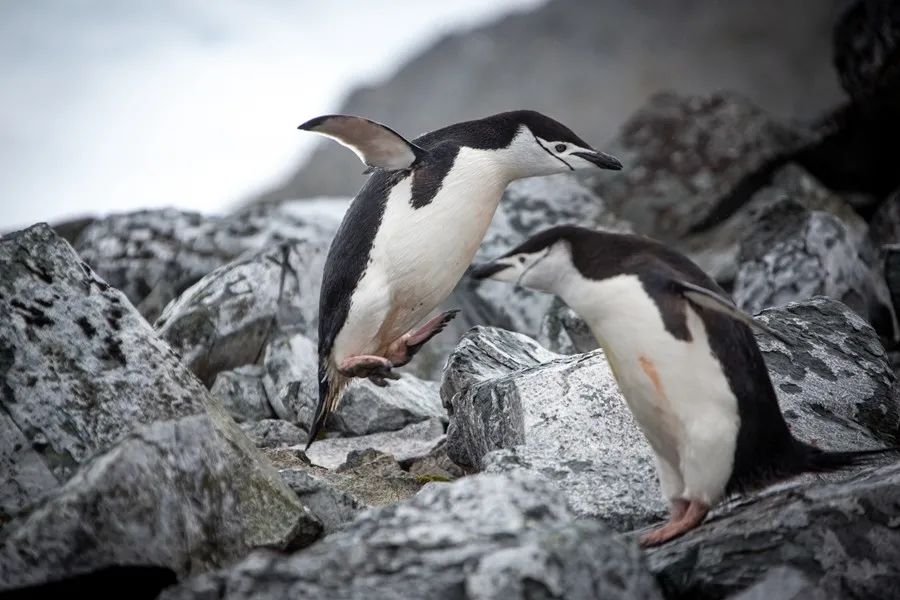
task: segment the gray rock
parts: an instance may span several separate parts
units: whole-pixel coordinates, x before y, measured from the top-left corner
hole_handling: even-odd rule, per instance
[[[355,380],[348,388],[337,410],[328,421],[327,431],[337,431],[350,436],[359,436],[374,433],[398,430],[410,424],[434,418],[447,422],[447,416],[440,399],[439,386],[436,382],[422,380],[412,375],[405,374],[398,380],[390,381],[389,387],[380,387],[367,380]]]
[[[45,224],[0,238],[0,312],[10,317],[0,320],[0,426],[3,430],[1,489],[15,492],[3,495],[2,516],[20,515],[4,527],[0,564],[0,580],[6,586],[40,582],[124,562],[131,556],[135,561],[169,566],[182,573],[234,560],[256,546],[283,547],[311,542],[319,527],[229,417],[120,292],[108,286]],[[223,513],[231,520],[222,525]]]
[[[900,310],[900,244],[892,244],[882,248],[884,256],[884,269],[886,284],[889,290],[895,310]]]
[[[676,247],[687,255],[719,283],[731,287],[737,274],[741,242],[755,227],[756,220],[765,212],[784,199],[789,199],[812,211],[821,211],[834,215],[845,225],[852,243],[864,254],[862,258],[870,266],[876,264],[876,258],[868,238],[870,228],[845,199],[823,186],[821,182],[795,163],[790,163],[775,172],[770,182],[753,193],[748,202],[726,219],[708,230],[692,234],[676,243]]]
[[[784,200],[775,204],[761,214],[752,230],[741,242],[740,262],[733,292],[734,300],[739,307],[751,313],[773,306],[780,306],[792,301],[804,300],[816,295],[825,295],[844,302],[873,325],[882,335],[895,340],[898,332],[889,293],[880,270],[866,263],[865,256],[875,256],[871,247],[855,239],[845,225],[833,215],[818,211],[811,211],[791,200]]]
[[[3,464],[15,464],[15,469],[0,471],[0,487],[5,493],[0,513],[7,516],[25,508],[44,491],[66,481],[92,454],[107,448],[140,424],[206,412],[208,395],[196,379],[180,365],[176,356],[121,294],[103,281],[45,224],[0,238],[0,313],[10,316],[0,319],[0,393],[4,430],[19,430],[27,443],[18,434],[4,435],[4,440],[16,440],[4,445]]]
[[[848,450],[880,447],[900,443],[900,401],[891,393],[896,381],[889,359],[874,330],[845,305],[826,297],[817,297],[804,302],[766,310],[758,316],[760,321],[791,338],[792,344],[787,346],[760,333],[756,337],[770,373],[783,413],[796,436],[829,449]]]
[[[290,489],[296,493],[304,506],[308,508],[323,524],[323,533],[329,534],[339,529],[354,518],[366,507],[354,497],[338,489],[329,483],[326,477],[314,474],[311,469],[307,470],[296,468],[279,470],[279,473]]]
[[[302,333],[315,330],[318,314],[318,292],[327,246],[323,241],[292,240],[251,254],[220,268],[205,276],[166,308],[155,324],[160,336],[168,341],[181,355],[185,363],[207,386],[211,385],[219,372],[260,361],[268,343],[275,335],[290,330]]]
[[[548,311],[542,320],[537,339],[540,345],[555,353],[568,355],[588,352],[598,348],[598,344],[586,323],[570,308],[557,297],[553,301]]]
[[[896,92],[900,87],[900,79],[894,62],[900,49],[900,10],[895,2],[888,0],[870,0],[859,2],[854,2],[842,16],[836,27],[834,43],[834,62],[843,88],[853,98],[858,101],[890,91]]]
[[[231,569],[195,578],[163,593],[166,600],[215,596],[224,600],[278,598],[302,593],[305,597],[354,598],[467,598],[480,600],[546,597],[566,598],[647,599],[661,597],[636,548],[620,542],[599,524],[587,522],[576,523],[561,494],[547,481],[519,474],[515,476],[479,475],[448,484],[430,484],[414,497],[395,505],[365,512],[349,525],[303,553],[285,556],[257,553]]]
[[[332,470],[345,462],[349,453],[369,449],[374,449],[392,455],[398,462],[427,454],[430,450],[445,435],[442,420],[433,418],[427,420],[411,424],[397,431],[382,432],[362,436],[339,438],[327,438],[316,441],[307,451],[307,455],[312,463]]]
[[[677,240],[696,227],[703,227],[746,199],[741,197],[748,182],[798,145],[801,139],[799,133],[774,121],[763,111],[740,95],[719,93],[704,97],[666,93],[656,95],[625,124],[610,151],[626,165],[622,171],[612,174],[591,175],[589,180],[613,212],[632,223],[637,232],[667,241]]]
[[[312,421],[318,401],[318,383],[317,374],[318,356],[316,343],[301,332],[296,334],[276,335],[269,343],[265,350],[263,384],[274,411],[279,418],[292,422],[305,430]]]
[[[839,600],[839,596],[830,594],[816,587],[802,571],[792,567],[780,566],[773,568],[763,575],[761,580],[747,589],[732,597],[732,600]]]
[[[654,520],[664,514],[666,506],[659,493],[652,452],[622,398],[602,351],[567,358],[551,353],[524,336],[492,328],[475,328],[464,338],[448,361],[441,392],[451,418],[447,444],[449,456],[456,462],[492,472],[536,470],[555,482],[577,514],[600,518],[618,529],[628,529]]]
[[[465,473],[462,468],[452,461],[447,454],[446,439],[443,439],[433,448],[426,455],[409,460],[407,465],[404,465],[407,471],[421,481],[450,481],[462,477]]]
[[[255,445],[260,448],[270,448],[286,446],[296,446],[305,443],[308,437],[306,431],[289,422],[278,419],[266,419],[243,423],[239,426]]]
[[[722,598],[740,591],[767,575],[773,568],[788,565],[802,573],[811,583],[820,598],[900,598],[900,530],[896,526],[900,508],[900,463],[870,471],[844,481],[790,486],[786,489],[759,494],[715,515],[698,529],[649,553],[650,564],[668,597]],[[781,598],[775,591],[768,598]]]
[[[82,230],[75,245],[80,255],[110,284],[122,290],[148,320],[153,322],[170,302],[205,275],[249,251],[258,250],[288,240],[319,240],[326,244],[335,231],[346,201],[336,199],[327,203],[289,202],[253,207],[225,217],[201,215],[172,209],[149,210],[113,215],[93,221]]]
[[[886,245],[891,245],[900,244],[900,190],[897,190],[881,203],[870,219],[871,225],[871,234],[872,240],[876,247],[880,247]]]
[[[133,431],[111,449],[92,460],[53,496],[24,518],[7,526],[0,554],[0,589],[44,582],[116,564],[147,564],[167,566],[183,577],[227,564],[258,547],[300,548],[318,538],[322,524],[299,503],[271,467],[263,467],[249,443],[226,414],[214,411],[157,423]]]
[[[217,397],[232,416],[238,421],[267,419],[274,416],[262,379],[263,371],[258,365],[246,365],[233,370],[220,372],[216,377],[210,392],[213,396]]]

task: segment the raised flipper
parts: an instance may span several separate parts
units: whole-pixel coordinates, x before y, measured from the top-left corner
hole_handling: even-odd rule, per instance
[[[298,129],[314,132],[332,139],[352,150],[368,168],[366,174],[375,168],[389,170],[397,170],[410,169],[427,154],[425,150],[409,142],[399,134],[386,126],[361,117],[345,115],[325,115],[313,119],[299,126]]]
[[[736,320],[740,321],[769,335],[787,345],[792,345],[792,341],[788,338],[768,327],[737,307],[728,299],[711,290],[686,281],[674,280],[674,284],[680,289],[682,295],[690,302],[697,306],[717,311]]]

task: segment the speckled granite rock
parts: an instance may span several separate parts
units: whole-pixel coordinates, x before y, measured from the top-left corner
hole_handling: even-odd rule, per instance
[[[414,497],[399,504],[366,512],[349,525],[306,551],[289,557],[257,553],[230,569],[190,580],[163,593],[164,600],[217,597],[225,600],[278,598],[300,594],[307,597],[337,597],[349,599],[424,598],[507,599],[543,597],[647,600],[661,597],[636,548],[615,539],[604,527],[591,522],[573,523],[574,515],[552,483],[520,474],[513,476],[479,475],[448,484],[430,484]]]
[[[864,259],[876,256],[868,241],[863,242],[853,236],[844,223],[831,214],[809,210],[793,200],[782,200],[763,212],[741,242],[740,261],[733,292],[734,300],[739,307],[754,314],[763,309],[809,298],[816,295],[825,295],[844,302],[873,325],[882,335],[894,340],[899,333],[890,298],[881,270]]]
[[[526,336],[491,328],[476,328],[467,334],[449,359],[442,387],[442,398],[449,408],[451,423],[448,432],[448,454],[456,462],[492,472],[536,470],[554,481],[577,513],[603,519],[617,529],[629,529],[657,519],[665,512],[665,504],[659,493],[653,455],[620,394],[602,351],[565,358],[547,351]]]
[[[399,430],[352,437],[335,437],[318,440],[306,451],[311,463],[328,468],[335,468],[345,462],[350,452],[368,449],[374,449],[391,455],[399,461],[425,455],[445,435],[442,420],[433,418],[420,422],[411,424]]]
[[[305,444],[307,437],[306,431],[287,421],[276,419],[265,419],[258,421],[251,421],[243,423],[239,426],[255,445],[260,448],[272,448]]]
[[[793,342],[789,347],[760,333],[757,338],[770,373],[783,412],[794,433],[803,439],[827,448],[845,450],[881,447],[900,443],[900,404],[892,392],[896,382],[889,359],[874,330],[845,305],[826,297],[817,297],[809,300],[763,311],[758,317],[762,322],[790,337]]]
[[[165,309],[155,325],[161,337],[169,342],[180,355],[187,366],[207,385],[211,385],[219,372],[259,361],[269,342],[275,335],[290,329],[303,333],[315,330],[318,314],[318,289],[327,247],[322,241],[295,240],[282,243],[242,258],[210,273],[190,288]]]
[[[218,374],[210,390],[211,394],[219,399],[228,412],[238,421],[252,421],[268,419],[274,416],[262,379],[264,371],[257,365],[245,365],[230,371],[223,371]]]
[[[0,320],[0,426],[4,428],[3,456],[2,489],[16,492],[2,497],[4,517],[18,513],[18,517],[5,525],[0,546],[0,588],[45,582],[122,563],[164,565],[183,575],[232,561],[256,547],[301,547],[316,538],[321,528],[229,417],[120,292],[108,286],[45,224],[0,238],[0,312],[11,317]]]
[[[767,574],[773,568],[788,565],[796,569],[828,598],[900,598],[900,530],[896,525],[900,509],[900,463],[863,473],[846,481],[792,486],[785,490],[756,495],[716,515],[692,533],[649,552],[650,569],[657,575],[667,598],[723,598],[744,589]]]

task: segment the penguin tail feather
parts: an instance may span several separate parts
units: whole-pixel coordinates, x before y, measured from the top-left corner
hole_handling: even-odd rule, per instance
[[[322,361],[319,368],[319,398],[313,421],[310,427],[305,451],[309,449],[323,431],[325,423],[330,415],[337,407],[340,395],[347,382],[345,378],[333,372],[329,367],[328,361]]]
[[[852,451],[826,451],[807,444],[802,444],[803,455],[802,464],[798,465],[798,474],[806,472],[817,473],[825,473],[853,467],[876,463],[889,454],[900,454],[900,446],[881,448],[872,450]]]

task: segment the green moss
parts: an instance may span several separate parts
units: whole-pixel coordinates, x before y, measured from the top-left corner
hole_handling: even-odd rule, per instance
[[[435,474],[426,474],[422,475],[416,475],[416,481],[423,485],[430,482],[440,482],[447,483],[452,481],[452,479],[443,475]]]

